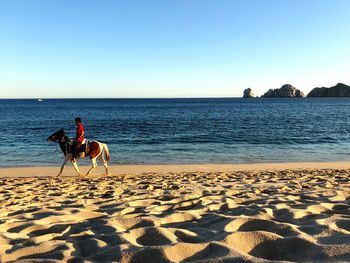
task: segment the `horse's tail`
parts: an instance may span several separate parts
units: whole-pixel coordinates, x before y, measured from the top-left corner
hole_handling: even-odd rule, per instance
[[[110,159],[110,155],[109,150],[107,144],[103,143],[102,144],[105,156],[107,163]]]

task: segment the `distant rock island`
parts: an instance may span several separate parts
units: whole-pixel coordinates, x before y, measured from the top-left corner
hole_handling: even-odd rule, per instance
[[[334,86],[328,88],[326,87],[317,87],[311,90],[307,95],[307,97],[350,97],[350,86],[342,83],[339,83]],[[260,97],[263,98],[298,98],[305,97],[304,93],[296,88],[289,84],[284,84],[281,88],[277,89],[270,89]],[[243,98],[257,98],[251,88],[246,88],[243,93]]]
[[[304,93],[296,88],[289,84],[286,84],[281,87],[282,88],[276,89],[269,89],[265,94],[260,97],[264,98],[298,98],[305,97]]]
[[[329,88],[323,87],[319,88],[319,87],[313,89],[308,93],[307,97],[350,97],[350,86],[346,85],[342,83],[339,83],[334,86]]]
[[[243,94],[243,98],[256,98],[256,97],[252,89],[250,88],[246,88],[248,89],[245,89]]]

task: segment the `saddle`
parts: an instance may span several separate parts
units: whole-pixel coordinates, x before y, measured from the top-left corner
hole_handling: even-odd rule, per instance
[[[90,142],[85,139],[83,141],[81,144],[76,145],[76,147],[77,148],[73,149],[74,145],[74,140],[72,139],[70,139],[68,144],[67,147],[67,152],[70,153],[74,153],[75,151],[76,157],[82,158],[89,155],[90,147]]]

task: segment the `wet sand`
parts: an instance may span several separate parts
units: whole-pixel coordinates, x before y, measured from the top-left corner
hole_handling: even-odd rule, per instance
[[[350,169],[350,162],[298,162],[294,163],[267,163],[245,164],[181,164],[159,165],[117,165],[109,166],[110,175],[138,174],[150,172],[157,173],[165,173],[170,172],[174,173],[185,172],[221,172],[240,171],[263,170],[280,170],[291,169],[295,170],[300,169]],[[22,167],[0,168],[0,177],[26,177],[49,176],[54,176],[58,174],[60,166],[51,166],[49,167]],[[70,164],[67,164],[62,176],[76,176],[76,173]],[[102,164],[100,162],[92,174],[97,175],[103,175],[105,172]],[[90,166],[79,166],[79,167],[84,174],[89,170]]]

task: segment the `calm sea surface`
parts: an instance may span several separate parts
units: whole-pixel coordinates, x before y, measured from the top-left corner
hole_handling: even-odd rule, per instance
[[[307,99],[255,99],[251,100],[237,99],[63,99],[38,101],[34,100],[0,100],[0,166],[22,166],[59,165],[62,161],[62,155],[56,144],[47,142],[45,138],[62,127],[72,138],[75,132],[74,117],[81,116],[85,127],[88,140],[99,140],[107,143],[110,149],[112,164],[157,164],[180,163],[240,163],[306,161],[350,161],[350,99],[345,98],[337,99]],[[86,159],[79,162],[86,165],[90,161]]]

